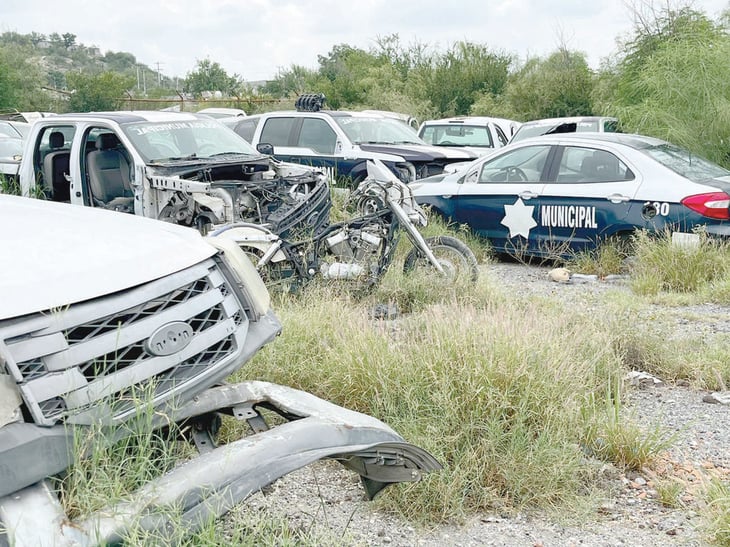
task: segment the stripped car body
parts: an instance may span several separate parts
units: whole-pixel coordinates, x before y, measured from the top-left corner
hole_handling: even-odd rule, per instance
[[[116,542],[132,529],[162,530],[172,525],[165,509],[173,506],[182,510],[182,526],[193,530],[284,474],[322,458],[334,458],[361,475],[368,495],[373,496],[389,483],[418,480],[422,473],[440,468],[438,462],[375,418],[352,412],[305,393],[266,382],[225,383],[225,379],[281,333],[281,325],[270,306],[269,295],[254,267],[235,243],[218,238],[203,238],[194,229],[88,208],[0,194],[0,226],[4,236],[0,294],[0,545],[96,545]],[[153,427],[167,427],[174,423],[195,423],[193,439],[202,454],[141,488],[129,501],[70,522],[48,480],[75,463],[74,437],[98,426],[109,432],[101,442],[114,442],[139,418],[140,398],[154,410]],[[247,422],[255,434],[216,448],[213,423],[222,413]],[[264,407],[288,421],[270,430],[260,411]]]
[[[51,200],[114,210],[199,228],[204,233],[212,228],[235,222],[251,222],[268,225],[273,232],[286,234],[293,229],[316,229],[328,220],[331,203],[327,181],[323,173],[310,167],[279,162],[254,150],[247,142],[212,118],[202,115],[153,111],[149,112],[135,111],[61,115],[37,120],[28,136],[20,167],[20,184],[24,195],[43,195]]]

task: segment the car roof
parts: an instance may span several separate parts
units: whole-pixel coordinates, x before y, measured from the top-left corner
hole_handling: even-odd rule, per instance
[[[422,125],[439,124],[460,123],[483,124],[491,123],[508,122],[512,123],[516,121],[503,118],[482,116],[457,116],[447,118],[428,120],[424,121]]]
[[[563,123],[570,123],[594,121],[609,120],[613,120],[618,121],[617,118],[606,116],[574,116],[570,117],[561,117],[540,119],[527,121],[522,124],[524,126],[545,125],[549,125]]]
[[[564,143],[573,144],[584,144],[591,143],[598,144],[613,143],[622,145],[637,149],[643,149],[665,144],[670,144],[666,141],[645,135],[606,132],[608,133],[594,132],[587,132],[583,133],[563,133],[543,135],[533,137],[513,143],[515,147],[527,144],[539,142],[550,142],[558,140]]]
[[[86,120],[104,120],[113,122],[121,125],[146,121],[150,122],[181,121],[199,120],[203,117],[195,113],[185,113],[161,111],[143,111],[120,111],[77,113],[60,114],[51,118],[53,123],[68,121],[73,121],[81,119]]]
[[[364,111],[328,110],[308,111],[286,110],[275,111],[248,116],[248,118],[253,118],[267,116],[302,116],[321,115],[333,117],[351,117],[374,118],[388,120],[394,120],[395,118],[371,111]]]

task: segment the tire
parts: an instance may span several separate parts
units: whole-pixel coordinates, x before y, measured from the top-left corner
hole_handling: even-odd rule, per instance
[[[465,279],[473,282],[477,281],[479,272],[477,259],[471,249],[459,239],[448,236],[437,236],[425,239],[428,245],[443,268],[447,278],[451,281]],[[403,268],[405,274],[419,270],[436,271],[428,260],[418,249],[413,248],[406,257]]]

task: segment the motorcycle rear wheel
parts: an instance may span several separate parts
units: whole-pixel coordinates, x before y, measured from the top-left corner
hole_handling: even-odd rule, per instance
[[[464,279],[473,282],[477,281],[479,272],[477,259],[471,249],[459,239],[449,236],[438,236],[425,239],[444,271],[446,278],[450,281]],[[420,270],[436,272],[436,270],[425,255],[418,248],[413,248],[406,257],[403,268],[404,273],[409,273]]]

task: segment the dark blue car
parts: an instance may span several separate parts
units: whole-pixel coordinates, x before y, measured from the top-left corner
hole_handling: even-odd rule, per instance
[[[722,237],[730,235],[730,171],[664,141],[644,136],[613,133],[578,133],[538,137],[511,144],[455,172],[427,178],[412,184],[417,201],[450,220],[470,226],[477,234],[489,239],[496,251],[541,256],[566,256],[574,252],[592,248],[606,237],[628,235],[639,229],[654,231],[668,230],[685,240],[696,238],[696,230],[700,228],[709,234]]]

